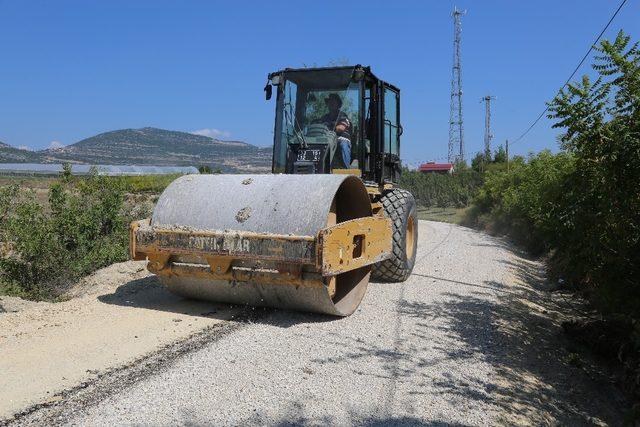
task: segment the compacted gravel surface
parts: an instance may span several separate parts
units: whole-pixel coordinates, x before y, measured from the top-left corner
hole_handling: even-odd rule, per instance
[[[414,274],[404,284],[371,283],[361,307],[354,315],[343,319],[274,310],[257,310],[248,319],[228,321],[236,327],[186,353],[150,368],[135,381],[100,388],[98,398],[61,402],[53,412],[42,410],[16,420],[20,423],[88,425],[300,425],[355,425],[437,425],[554,424],[567,425],[620,424],[623,401],[609,381],[586,360],[579,367],[569,363],[569,353],[558,323],[564,310],[545,287],[540,264],[521,257],[505,242],[469,229],[449,224],[419,221],[419,250]]]

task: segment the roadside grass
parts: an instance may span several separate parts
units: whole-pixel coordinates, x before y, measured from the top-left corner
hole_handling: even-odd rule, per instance
[[[119,181],[125,190],[131,193],[150,193],[159,194],[173,181],[182,175],[180,174],[170,174],[168,175],[153,175],[131,176],[110,177],[110,179]]]
[[[425,220],[449,223],[460,224],[465,216],[468,209],[468,207],[460,208],[455,208],[449,207],[445,208],[437,207],[430,207],[418,206],[417,215],[419,220]]]

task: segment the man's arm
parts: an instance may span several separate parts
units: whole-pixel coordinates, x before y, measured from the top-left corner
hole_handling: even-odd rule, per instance
[[[339,119],[335,127],[335,130],[338,134],[346,131],[350,131],[351,123],[347,117],[346,116]]]

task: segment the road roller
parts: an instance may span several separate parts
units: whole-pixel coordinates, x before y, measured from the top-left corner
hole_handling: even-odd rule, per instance
[[[132,222],[130,229],[130,253],[134,260],[148,260],[147,267],[171,292],[184,297],[234,304],[244,304],[344,316],[352,314],[360,304],[370,279],[380,282],[398,282],[406,280],[412,272],[416,256],[418,232],[415,201],[411,193],[397,186],[402,170],[400,158],[400,89],[374,76],[369,66],[349,66],[294,69],[288,68],[270,73],[264,91],[268,101],[276,91],[272,174],[215,174],[187,175],[177,178],[162,193],[150,218]]]

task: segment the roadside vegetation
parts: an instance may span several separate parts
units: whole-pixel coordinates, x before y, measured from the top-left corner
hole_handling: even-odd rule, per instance
[[[122,191],[117,182],[96,176],[91,178],[74,181],[62,180],[51,185],[48,200],[44,205],[37,200],[33,191],[25,190],[15,185],[4,187],[0,190],[0,210],[1,214],[0,231],[4,245],[0,266],[2,285],[5,292],[35,299],[50,299],[60,295],[70,282],[98,268],[127,258],[126,220],[122,208],[124,199]]]
[[[131,220],[149,216],[156,196],[177,176],[173,175],[155,176],[107,177],[94,174],[87,177],[73,177],[66,167],[59,178],[46,178],[28,179],[25,186],[19,178],[6,179],[7,184],[0,187],[0,294],[14,295],[37,300],[56,300],[78,279],[102,267],[128,259],[128,225]]]
[[[585,294],[602,315],[590,321],[564,325],[567,332],[609,359],[621,362],[627,374],[628,386],[640,399],[640,49],[621,31],[613,42],[603,41],[598,47],[593,68],[598,76],[594,81],[585,75],[580,82],[572,83],[549,104],[549,117],[556,120],[554,127],[564,130],[560,137],[561,151],[556,155],[546,151],[512,163],[509,172],[502,170],[488,171],[466,219],[468,224],[508,235],[535,254],[548,254],[549,275],[562,286],[571,287]]]
[[[566,323],[564,331],[608,360],[619,363],[626,374],[626,386],[640,401],[640,49],[621,31],[614,41],[601,41],[593,65],[595,80],[585,76],[579,81],[569,84],[549,105],[549,118],[556,120],[554,127],[562,130],[559,153],[545,151],[507,160],[505,151],[501,147],[491,156],[479,154],[473,159],[471,168],[458,164],[453,175],[422,174],[416,171],[404,173],[401,184],[416,196],[420,218],[459,223],[506,236],[534,255],[547,257],[549,277],[561,288],[572,289],[589,299],[598,314],[593,319]],[[640,418],[640,402],[635,410]]]
[[[116,182],[123,191],[130,193],[146,193],[159,194],[175,179],[181,175],[179,174],[170,174],[166,175],[154,175],[132,176],[124,176],[112,177],[106,178]]]
[[[402,188],[408,189],[414,196],[418,207],[418,219],[455,223],[461,223],[466,218],[466,214],[479,192],[484,183],[484,177],[488,171],[507,171],[506,156],[503,147],[499,147],[494,153],[479,154],[472,160],[470,168],[466,163],[457,163],[453,174],[424,173],[414,170],[404,169],[399,184]],[[516,158],[515,161],[522,161],[522,158]]]
[[[458,165],[458,169],[455,174],[450,175],[446,174],[424,173],[404,169],[400,181],[400,186],[410,191],[414,196],[418,205],[425,207],[452,208],[462,208],[468,206],[477,192],[482,182],[482,178],[480,173],[463,165]]]

